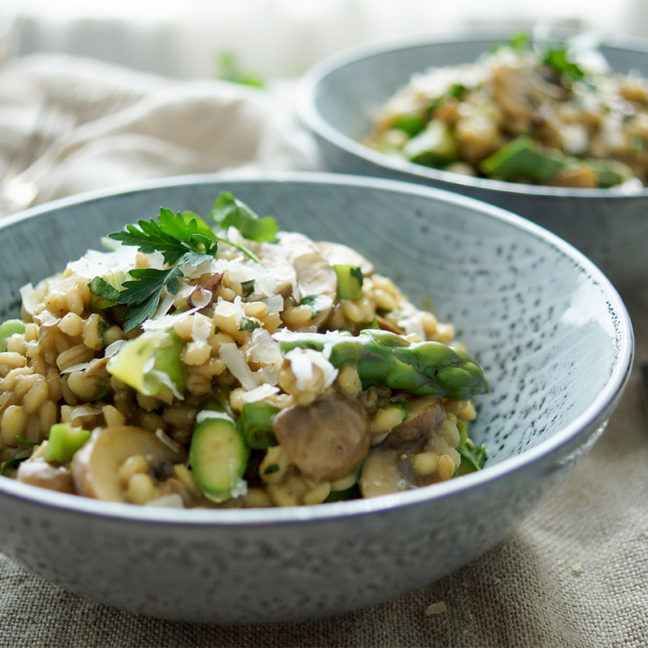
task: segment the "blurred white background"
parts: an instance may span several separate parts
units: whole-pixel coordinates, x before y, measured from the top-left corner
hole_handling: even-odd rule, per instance
[[[48,51],[84,55],[178,78],[197,78],[213,76],[215,52],[233,51],[242,65],[265,76],[296,76],[316,61],[358,44],[375,43],[412,36],[443,37],[492,29],[528,29],[541,20],[562,28],[597,31],[608,39],[625,37],[648,38],[648,2],[644,0],[545,0],[539,2],[463,0],[164,0],[0,0],[0,55],[4,58],[35,52]]]

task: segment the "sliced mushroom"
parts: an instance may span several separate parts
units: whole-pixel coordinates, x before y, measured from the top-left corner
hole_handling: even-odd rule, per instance
[[[411,447],[423,441],[433,433],[437,427],[446,418],[446,412],[439,397],[423,397],[409,401],[409,410],[406,420],[393,428],[383,443],[383,447],[403,449]]]
[[[25,461],[19,465],[17,473],[17,480],[29,484],[56,491],[68,493],[75,493],[74,483],[69,468],[64,466],[56,466],[49,463],[42,458]]]
[[[300,300],[307,296],[317,295],[317,307],[314,311],[310,325],[315,330],[328,316],[335,302],[337,295],[337,276],[334,269],[322,255],[314,250],[305,252],[293,258],[293,266],[295,270],[298,292],[296,298]]]
[[[316,400],[308,406],[295,406],[284,409],[273,419],[273,428],[279,442],[292,462],[306,476],[315,481],[331,481],[344,477],[353,471],[368,451],[370,439],[368,418],[360,405],[338,395],[329,395]]]
[[[404,330],[394,324],[390,322],[385,318],[379,315],[375,315],[375,318],[378,325],[382,330],[386,330],[400,335],[404,335]]]
[[[532,74],[528,68],[520,65],[501,65],[494,68],[492,72],[492,92],[494,100],[500,107],[506,118],[518,120],[524,123],[531,123],[538,119],[536,112],[537,103],[536,99],[537,91],[531,82],[530,78]]]
[[[153,433],[145,429],[132,426],[116,426],[94,431],[88,442],[76,453],[72,465],[72,474],[77,492],[82,495],[109,501],[126,502],[120,480],[119,468],[128,457],[135,455],[144,455],[152,467],[156,468],[166,463],[177,463],[185,460],[185,452],[165,443]]]

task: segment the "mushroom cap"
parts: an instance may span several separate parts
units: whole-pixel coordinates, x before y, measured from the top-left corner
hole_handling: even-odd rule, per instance
[[[368,452],[370,439],[368,418],[361,406],[339,395],[331,394],[317,399],[307,406],[298,405],[284,409],[274,417],[273,426],[277,438],[292,462],[305,476],[317,482],[335,480],[346,476],[353,471]]]
[[[95,430],[86,444],[76,453],[72,465],[72,475],[77,492],[82,495],[109,501],[126,502],[118,469],[128,457],[135,455],[143,455],[152,466],[158,466],[166,462],[177,463],[185,460],[187,454],[180,449],[176,449],[163,441],[155,434],[145,429],[133,426],[114,426]]]

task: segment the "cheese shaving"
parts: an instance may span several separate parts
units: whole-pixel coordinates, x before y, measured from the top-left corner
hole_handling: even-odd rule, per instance
[[[241,351],[235,343],[225,343],[220,346],[220,356],[223,360],[234,377],[240,382],[244,389],[250,391],[257,386],[257,382],[253,373],[250,369]]]
[[[250,403],[259,401],[269,397],[279,392],[278,387],[265,383],[267,384],[262,384],[253,390],[245,392],[240,395],[240,400],[245,403]]]

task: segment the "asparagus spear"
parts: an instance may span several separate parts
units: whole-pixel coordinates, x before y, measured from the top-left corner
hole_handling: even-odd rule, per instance
[[[383,385],[418,395],[433,395],[461,399],[489,391],[488,382],[482,370],[466,352],[435,341],[410,343],[399,335],[386,331],[367,329],[354,336],[341,333],[316,334],[281,332],[274,335],[284,353],[295,348],[310,348],[328,353],[329,360],[337,369],[350,364],[356,366],[364,386]]]

